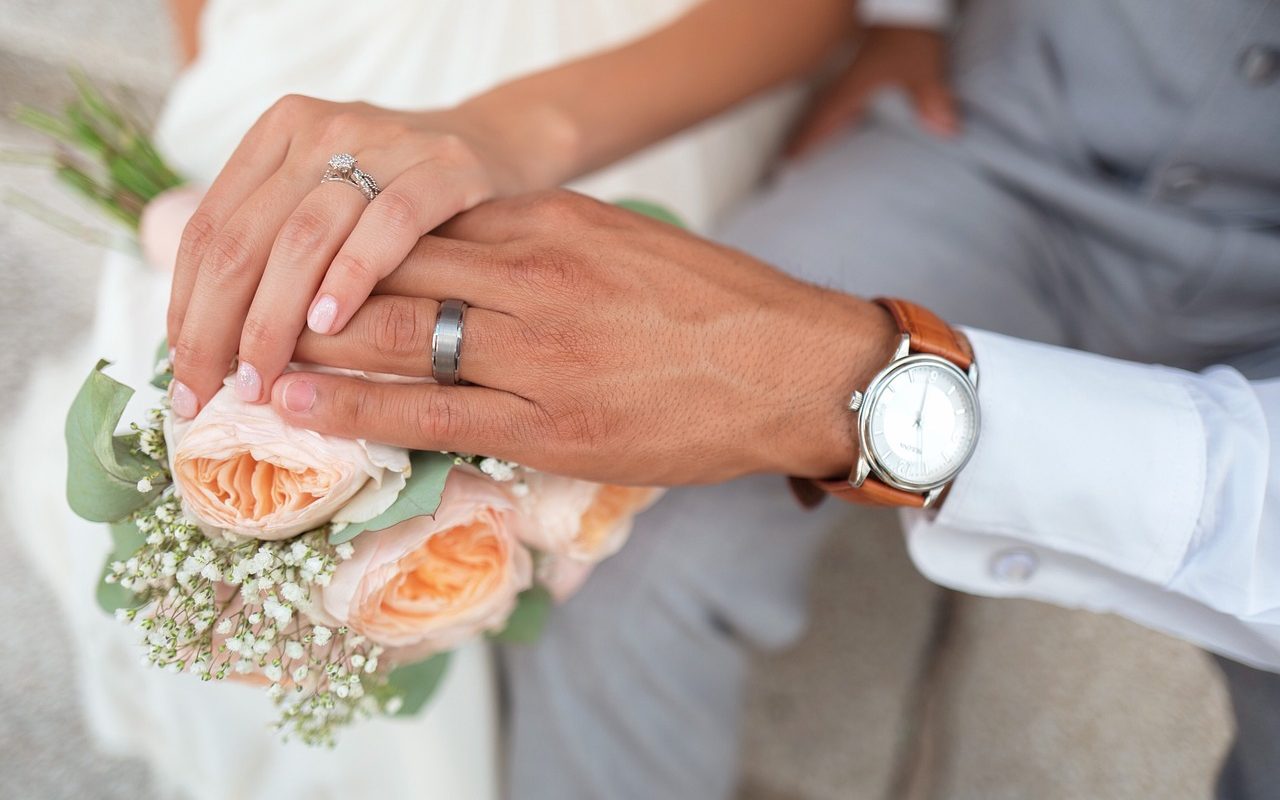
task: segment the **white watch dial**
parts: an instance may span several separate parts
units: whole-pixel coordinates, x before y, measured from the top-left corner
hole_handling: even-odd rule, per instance
[[[909,486],[928,487],[940,484],[951,478],[967,460],[975,445],[978,426],[976,397],[971,385],[962,373],[946,364],[928,358],[909,362],[889,371],[872,399],[865,428],[869,447],[876,463],[896,481]]]

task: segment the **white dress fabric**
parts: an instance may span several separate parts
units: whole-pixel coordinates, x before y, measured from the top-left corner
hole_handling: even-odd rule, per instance
[[[99,611],[92,597],[109,542],[105,527],[78,520],[66,507],[61,482],[46,479],[65,472],[62,418],[78,386],[98,357],[114,361],[108,373],[140,390],[131,409],[143,408],[157,397],[145,389],[155,345],[162,335],[169,277],[126,253],[106,256],[94,331],[79,349],[35,373],[24,408],[8,433],[9,447],[22,448],[26,469],[0,483],[12,494],[5,499],[34,563],[48,579],[65,610],[78,656],[80,686],[89,727],[106,751],[144,759],[165,794],[211,800],[378,797],[495,799],[499,793],[498,725],[492,664],[484,644],[462,648],[431,705],[415,719],[367,721],[342,733],[337,751],[281,743],[268,725],[274,711],[260,689],[166,674],[142,664],[134,632]],[[211,0],[203,18],[201,57],[176,82],[158,127],[157,141],[174,166],[197,182],[210,182],[252,122],[275,100],[286,93],[360,100],[391,107],[424,108],[449,105],[509,78],[639,35],[679,15],[693,0],[363,0]],[[605,200],[638,197],[663,203],[700,229],[757,181],[785,126],[789,97],[778,95],[753,104],[575,185]]]

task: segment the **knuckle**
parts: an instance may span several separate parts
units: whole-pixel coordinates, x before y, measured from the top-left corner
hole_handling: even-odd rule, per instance
[[[249,270],[251,254],[241,238],[237,234],[222,232],[211,240],[203,261],[203,266],[212,278],[221,283],[234,281]]]
[[[411,228],[416,225],[418,217],[418,203],[412,198],[402,192],[394,191],[385,191],[376,197],[372,204],[377,213],[391,227],[395,229],[402,229]]]
[[[174,348],[174,368],[183,372],[193,371],[202,372],[210,368],[213,363],[212,354],[199,341],[187,336],[181,336]]]
[[[272,351],[280,341],[278,333],[269,322],[251,314],[245,321],[242,333],[242,350],[247,355]]]
[[[345,276],[350,281],[362,286],[373,286],[380,277],[376,268],[366,257],[362,255],[345,252],[337,255],[332,264],[332,269]]]
[[[461,136],[451,133],[446,133],[434,136],[431,148],[435,159],[450,165],[459,166],[465,166],[475,162],[475,155],[469,143]]]
[[[558,245],[548,244],[530,250],[512,259],[508,266],[509,277],[515,285],[530,292],[556,294],[574,294],[579,283],[576,257],[569,251]]]
[[[217,223],[212,214],[203,210],[197,210],[185,225],[180,241],[179,252],[179,262],[189,258],[200,258],[203,254],[218,232]]]
[[[333,113],[325,124],[325,132],[329,141],[340,141],[349,136],[360,128],[363,122],[363,115],[357,111],[349,109],[345,109]]]
[[[288,252],[302,254],[312,252],[321,246],[325,239],[329,228],[327,221],[314,211],[307,209],[298,209],[288,218],[278,234],[277,243]]]
[[[534,213],[548,226],[571,226],[593,221],[599,218],[599,203],[579,193],[564,189],[553,189],[539,195],[534,201]]]
[[[395,357],[403,357],[420,355],[424,349],[425,320],[419,308],[413,303],[400,300],[388,300],[377,303],[373,308],[372,317],[369,329],[372,346],[380,352]]]
[[[455,402],[451,393],[440,391],[423,392],[411,418],[415,425],[421,441],[427,443],[450,443],[459,441],[465,437],[469,426],[468,414],[464,405]]]

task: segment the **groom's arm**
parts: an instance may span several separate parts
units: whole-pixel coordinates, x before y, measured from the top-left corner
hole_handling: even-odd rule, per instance
[[[741,253],[576,195],[564,192],[488,203],[446,225],[445,238],[424,237],[417,253],[383,285],[384,294],[338,336],[303,335],[298,360],[411,375],[422,374],[438,298],[459,297],[470,301],[460,363],[463,386],[374,384],[334,375],[291,373],[277,383],[273,402],[285,419],[301,427],[415,447],[488,453],[557,473],[616,483],[697,484],[759,471],[818,477],[848,474],[856,451],[846,399],[889,360],[899,333],[878,305],[801,283]],[[978,593],[1021,595],[1118,613],[1247,662],[1280,670],[1280,380],[1251,382],[1226,366],[1199,373],[1127,362],[975,331],[969,336],[981,371],[982,434],[937,517],[917,517],[910,543],[918,565],[934,579]]]
[[[744,99],[812,71],[852,32],[855,20],[850,0],[793,0],[783,5],[775,0],[707,0],[663,28],[628,44],[504,84],[465,103],[463,107],[490,120],[501,120],[493,127],[510,132],[513,151],[527,153],[528,186],[554,186],[596,169],[728,109]]]

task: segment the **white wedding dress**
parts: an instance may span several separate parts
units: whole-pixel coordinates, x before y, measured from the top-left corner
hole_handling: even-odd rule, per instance
[[[49,468],[26,469],[0,482],[33,561],[53,586],[64,608],[75,643],[83,702],[90,729],[106,751],[144,759],[164,793],[209,800],[373,797],[491,800],[499,795],[499,740],[494,676],[486,646],[472,645],[459,652],[439,693],[422,715],[409,720],[370,720],[342,733],[336,752],[280,743],[267,725],[273,712],[261,690],[232,684],[208,684],[141,665],[134,633],[99,611],[92,597],[109,540],[105,528],[79,520],[66,509],[61,484],[45,477],[64,472],[62,418],[72,396],[97,358],[112,359],[111,375],[135,387],[145,387],[155,345],[162,334],[168,276],[126,254],[110,254],[105,259],[95,331],[78,350],[45,366],[34,376],[24,409],[9,432],[9,447],[22,448],[24,466],[44,456]],[[157,140],[172,163],[193,180],[208,183],[258,114],[285,93],[367,101],[390,107],[423,108],[452,104],[511,77],[634,37],[679,15],[693,0],[242,0],[211,0],[203,17],[201,58],[177,80],[158,126]],[[751,105],[575,185],[605,201],[637,196],[663,203],[700,229],[756,182],[785,125],[790,98],[783,93]]]

